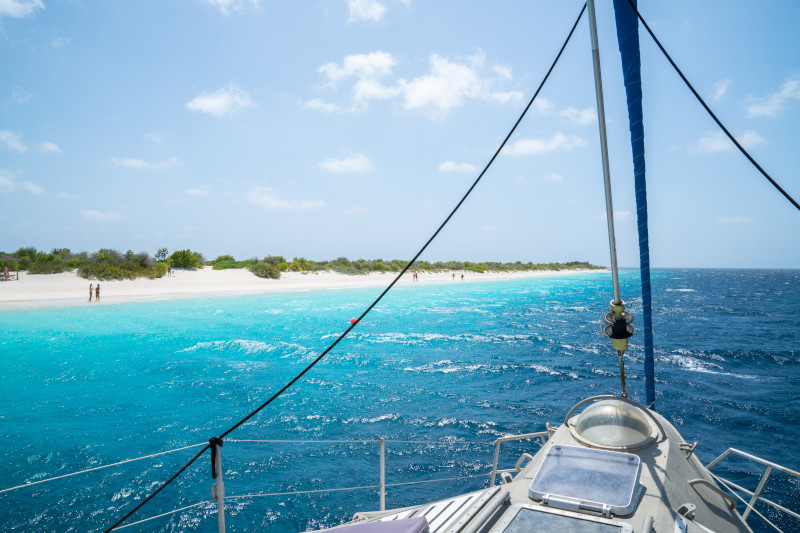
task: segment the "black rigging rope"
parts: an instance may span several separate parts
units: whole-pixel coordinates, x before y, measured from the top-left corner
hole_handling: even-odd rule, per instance
[[[110,527],[103,532],[108,533],[120,525],[142,507],[179,476],[192,464],[200,457],[204,454],[205,451],[211,447],[211,444],[207,444],[187,463],[168,480],[152,493],[143,500],[123,517]]]
[[[417,260],[452,218],[475,188],[498,156],[527,113],[548,79],[562,55],[586,9],[586,4],[584,4],[565,41],[533,96],[509,132],[482,171],[458,203],[429,239],[395,278],[362,314],[348,328],[302,371],[266,401],[223,433],[214,439],[222,439],[253,417],[276,399],[299,380],[335,347],[382,299],[386,295]],[[211,442],[202,449],[185,465],[173,476],[122,518],[103,533],[108,533],[121,524],[174,480],[212,446]]]
[[[716,123],[741,152],[764,177],[787,199],[800,211],[800,204],[795,200],[765,171],[736,139],[718,118],[684,75],[680,69],[662,45],[631,0],[627,1],[657,46],[684,82],[700,103]]]

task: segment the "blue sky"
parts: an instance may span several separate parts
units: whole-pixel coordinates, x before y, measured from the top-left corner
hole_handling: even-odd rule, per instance
[[[491,156],[538,85],[580,9],[580,1],[513,1],[331,0],[327,1],[207,0],[162,1],[0,0],[0,249],[10,252],[21,246],[94,251],[102,247],[149,252],[190,248],[212,258],[227,252],[241,259],[272,254],[313,258],[410,258],[441,222]],[[588,26],[585,18],[537,104],[478,188],[423,258],[428,260],[587,261],[608,266],[609,260]],[[656,267],[749,267],[800,268],[800,214],[764,180],[720,134],[643,32],[641,36],[652,263]],[[800,3],[789,1],[640,2],[640,10],[696,88],[760,163],[794,198],[800,198],[800,40],[796,31]],[[627,117],[610,3],[601,0],[598,12],[620,265],[637,266],[638,255]]]

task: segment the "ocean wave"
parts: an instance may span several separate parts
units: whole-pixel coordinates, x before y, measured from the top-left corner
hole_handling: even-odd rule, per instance
[[[685,370],[689,371],[712,374],[729,376],[744,379],[758,379],[758,376],[725,372],[723,367],[717,364],[703,361],[696,358],[684,355],[671,355],[673,356],[659,357],[657,359],[658,361],[677,365]]]
[[[400,418],[400,414],[386,414],[371,418],[361,417],[352,417],[341,421],[345,424],[360,423],[364,424],[371,423],[376,423],[381,422],[387,420],[394,421]]]
[[[437,342],[492,343],[505,343],[518,341],[522,342],[529,341],[542,341],[542,336],[535,334],[492,334],[488,335],[468,333],[456,334],[430,333],[410,333],[390,332],[392,333],[366,334],[356,334],[355,337],[365,342],[379,344],[420,345]],[[338,337],[338,335],[326,335],[325,338]]]
[[[556,370],[550,367],[538,364],[531,364],[524,367],[536,371],[536,372],[553,376],[567,376],[573,379],[579,379],[578,375],[573,372]]]
[[[125,499],[130,497],[133,493],[133,489],[129,488],[125,488],[121,489],[115,493],[112,497],[111,501],[116,501],[120,499]]]
[[[298,344],[285,342],[267,343],[260,341],[241,339],[234,339],[232,340],[226,340],[202,342],[198,342],[193,346],[180,350],[176,353],[182,353],[198,351],[215,351],[226,352],[228,351],[237,352],[249,355],[277,352],[285,352],[280,356],[283,358],[299,355],[305,355],[309,350],[305,347]]]
[[[480,369],[489,368],[489,365],[483,364],[455,364],[450,360],[444,360],[415,367],[406,367],[402,370],[421,373],[446,373],[444,374],[455,372],[473,372]]]
[[[595,346],[588,345],[584,345],[580,346],[569,344],[564,343],[560,346],[564,350],[571,350],[576,352],[596,354],[600,354],[600,349]]]

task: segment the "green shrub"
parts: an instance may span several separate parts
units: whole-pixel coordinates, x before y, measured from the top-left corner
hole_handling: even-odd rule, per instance
[[[270,265],[275,266],[286,262],[285,258],[282,256],[267,256],[264,258],[264,262]]]
[[[235,258],[233,256],[229,255],[220,255],[214,260],[208,263],[215,265],[218,263],[223,262],[235,262]]]
[[[28,274],[55,274],[69,271],[73,269],[67,264],[61,261],[43,261],[39,262],[35,262],[29,265],[28,270]]]
[[[15,252],[9,255],[14,256],[20,260],[19,265],[19,270],[27,270],[29,266],[35,259],[37,255],[37,250],[33,247],[29,247],[25,248],[20,248]]]
[[[86,259],[82,259],[75,257],[73,257],[66,262],[66,265],[71,269],[75,269],[79,268],[82,264],[86,263],[89,261]]]
[[[219,260],[219,258],[214,261],[213,268],[214,270],[218,270],[235,269],[245,268],[245,264],[234,260]]]
[[[166,263],[162,262],[157,262],[154,266],[149,273],[149,277],[152,279],[160,278],[164,276],[167,271],[167,267]]]
[[[201,254],[188,250],[180,250],[172,253],[167,263],[174,268],[179,268],[196,269],[200,267],[204,261]]]
[[[253,265],[249,267],[249,270],[255,275],[262,278],[276,279],[280,279],[281,272],[274,266],[268,264],[260,263],[259,264]]]
[[[352,267],[347,268],[338,268],[334,269],[334,273],[335,272],[346,275],[368,275],[365,271]]]
[[[103,281],[114,280],[135,279],[135,278],[148,275],[148,271],[144,269],[132,270],[127,270],[114,265],[97,263],[87,263],[78,268],[78,275],[86,279],[95,279]]]

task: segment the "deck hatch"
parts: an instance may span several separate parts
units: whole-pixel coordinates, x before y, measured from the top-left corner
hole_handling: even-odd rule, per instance
[[[634,511],[639,488],[639,479],[641,471],[641,463],[638,456],[626,453],[568,446],[555,445],[549,450],[530,486],[529,494],[531,498],[553,507],[575,511],[592,511],[607,516],[613,515],[626,516]]]
[[[530,506],[517,504],[510,511],[504,519],[493,529],[491,533],[549,533],[555,531],[562,533],[633,533],[632,527],[628,524],[587,516],[578,516],[563,511],[536,509]]]

